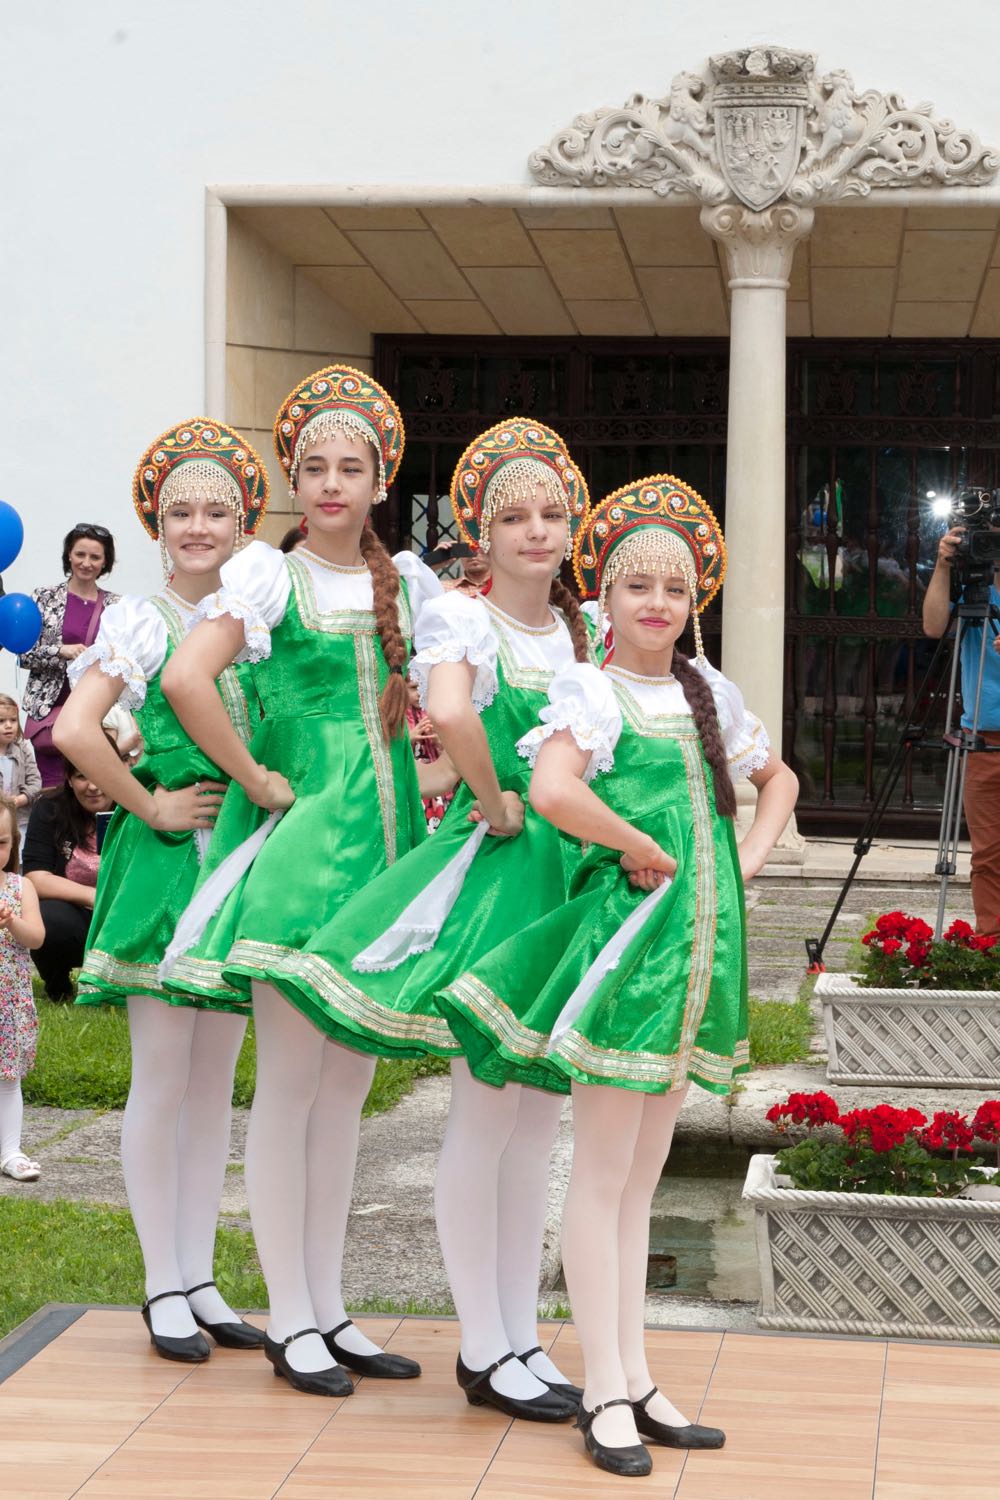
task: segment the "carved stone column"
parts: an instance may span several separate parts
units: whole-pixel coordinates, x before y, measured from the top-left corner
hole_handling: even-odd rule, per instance
[[[786,378],[786,301],[794,246],[812,230],[813,211],[783,204],[758,213],[735,204],[703,208],[700,218],[705,230],[725,246],[732,299],[727,447],[726,530],[729,564],[723,596],[723,672],[738,683],[747,701],[763,721],[774,746],[780,753],[783,712],[785,562]],[[791,827],[781,842],[779,859],[802,858],[803,842]]]

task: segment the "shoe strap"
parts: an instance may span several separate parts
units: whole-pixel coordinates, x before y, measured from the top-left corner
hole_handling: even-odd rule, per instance
[[[658,1391],[658,1387],[654,1386],[644,1397],[632,1403],[633,1406],[640,1408],[645,1411],[649,1402]]]
[[[489,1377],[505,1364],[519,1357],[511,1350],[481,1372],[477,1373],[476,1377],[470,1384],[470,1389],[489,1381]]]
[[[182,1291],[167,1291],[155,1295],[147,1300],[144,1305],[147,1309],[156,1303],[167,1298],[184,1297],[188,1294]]]
[[[209,1280],[192,1287],[183,1294],[188,1297],[204,1289],[215,1288],[218,1284],[213,1280]]]
[[[544,1351],[540,1345],[537,1345],[516,1356],[522,1363],[526,1363],[530,1358],[537,1354],[544,1354]]]
[[[282,1339],[280,1342],[283,1347],[287,1348],[290,1344],[307,1335],[315,1333],[321,1337],[323,1337],[318,1327],[310,1327],[299,1331]]]
[[[324,1337],[327,1338],[335,1338],[336,1335],[353,1325],[353,1320],[349,1318],[330,1330]]]
[[[626,1397],[621,1398],[614,1398],[606,1402],[597,1404],[592,1411],[586,1411],[581,1404],[575,1426],[584,1432],[590,1427],[597,1415],[610,1408],[621,1405],[626,1405],[631,1408],[634,1404]]]

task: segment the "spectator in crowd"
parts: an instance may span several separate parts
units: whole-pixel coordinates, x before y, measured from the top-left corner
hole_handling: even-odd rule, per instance
[[[11,697],[0,693],[0,791],[4,797],[9,798],[14,807],[20,838],[24,838],[30,808],[40,794],[42,785],[33,747],[23,734],[20,722],[18,703]]]
[[[37,895],[29,882],[23,882],[19,870],[19,838],[15,806],[8,797],[0,797],[0,1172],[17,1181],[35,1181],[41,1172],[38,1163],[29,1159],[20,1147],[23,1110],[21,1080],[33,1067],[37,1034],[37,1016],[32,993],[29,949],[39,947],[44,936]]]
[[[68,695],[67,667],[69,662],[95,640],[103,608],[120,597],[99,587],[98,579],[111,572],[116,557],[112,534],[102,526],[80,522],[68,533],[63,542],[62,565],[66,581],[53,587],[36,589],[32,594],[43,616],[42,632],[36,645],[19,657],[20,665],[30,672],[24,695],[25,735],[34,747],[43,787],[58,786],[62,779],[62,758],[52,742],[52,727]]]
[[[302,524],[298,523],[285,532],[279,544],[279,550],[286,555],[294,551],[307,540],[307,533]]]
[[[964,811],[971,844],[971,894],[979,935],[1000,934],[1000,640],[989,621],[984,624],[987,631],[977,728],[987,748],[968,753],[964,789]],[[964,535],[964,527],[954,526],[939,541],[936,566],[923,600],[923,629],[927,636],[938,639],[948,631],[952,618],[953,566]],[[984,625],[970,621],[961,642],[962,728],[972,729]],[[1000,568],[995,570],[989,592],[990,604],[1000,610]]]
[[[70,972],[82,963],[95,895],[99,862],[96,815],[110,810],[113,802],[85,775],[65,760],[63,785],[42,795],[32,809],[25,842],[23,869],[39,897],[45,933],[43,944],[33,950],[34,961],[50,999],[57,1001],[73,999]]]

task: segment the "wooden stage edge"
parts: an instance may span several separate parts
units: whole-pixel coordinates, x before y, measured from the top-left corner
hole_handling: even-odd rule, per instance
[[[468,1407],[454,1380],[459,1328],[454,1319],[430,1316],[358,1317],[359,1326],[389,1348],[421,1360],[423,1378],[404,1382],[359,1380],[353,1398],[336,1400],[304,1396],[275,1378],[260,1352],[215,1350],[206,1364],[191,1367],[158,1359],[133,1308],[49,1305],[41,1309],[0,1343],[0,1494],[7,1500],[607,1500],[630,1492],[650,1500],[878,1500],[998,1500],[1000,1480],[1000,1347],[762,1332],[652,1328],[647,1341],[653,1375],[689,1418],[724,1428],[728,1441],[721,1451],[685,1453],[652,1445],[653,1474],[636,1486],[602,1473],[584,1456],[581,1436],[570,1428],[510,1420],[490,1409]],[[583,1366],[573,1324],[549,1323],[539,1335],[570,1379],[581,1381]]]

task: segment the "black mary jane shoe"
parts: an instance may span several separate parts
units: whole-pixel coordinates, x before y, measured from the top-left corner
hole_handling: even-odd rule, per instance
[[[264,1334],[264,1355],[273,1367],[275,1375],[284,1377],[294,1389],[310,1394],[331,1397],[344,1397],[353,1394],[354,1386],[347,1372],[338,1366],[319,1371],[307,1372],[295,1370],[288,1362],[286,1350],[296,1340],[308,1334],[315,1333],[321,1336],[319,1328],[311,1327],[302,1330],[277,1342]]]
[[[201,1318],[192,1308],[192,1315],[199,1327],[209,1333],[219,1346],[234,1349],[254,1349],[264,1347],[264,1333],[254,1326],[242,1320],[227,1322],[210,1323]],[[188,1290],[184,1295],[189,1298],[198,1291],[216,1286],[215,1280],[202,1283]]]
[[[547,1380],[531,1371],[531,1373],[551,1390],[577,1407],[581,1404],[584,1394],[583,1389],[568,1382],[552,1382]],[[546,1353],[541,1346],[536,1346],[516,1356],[518,1359],[530,1369],[528,1362],[534,1355]]]
[[[582,1431],[586,1448],[596,1466],[614,1475],[625,1477],[643,1477],[649,1475],[652,1469],[652,1458],[645,1446],[641,1443],[625,1446],[609,1446],[601,1443],[593,1434],[592,1425],[595,1419],[601,1412],[614,1406],[622,1405],[632,1407],[633,1403],[624,1396],[599,1404],[590,1412],[581,1405],[573,1426]]]
[[[482,1371],[473,1371],[463,1364],[460,1354],[457,1360],[456,1375],[458,1383],[466,1395],[468,1403],[473,1406],[488,1405],[511,1417],[541,1422],[555,1423],[568,1420],[576,1414],[576,1407],[550,1389],[533,1398],[515,1398],[497,1391],[490,1383],[490,1376],[503,1365],[517,1356],[511,1351]]]
[[[167,1298],[176,1297],[186,1297],[183,1291],[168,1291],[156,1295],[148,1299],[141,1309],[141,1315],[149,1333],[151,1342],[156,1352],[163,1358],[180,1362],[195,1363],[205,1362],[210,1356],[210,1347],[200,1332],[182,1338],[157,1334],[153,1329],[151,1317],[149,1309],[156,1303]]]
[[[645,1437],[650,1438],[666,1446],[684,1450],[718,1449],[724,1446],[726,1438],[722,1429],[694,1424],[675,1426],[660,1422],[649,1416],[647,1409],[648,1403],[657,1392],[655,1385],[642,1399],[632,1403],[637,1429]]]
[[[373,1378],[402,1380],[419,1377],[422,1372],[419,1363],[402,1355],[381,1351],[373,1355],[365,1355],[351,1351],[337,1342],[336,1335],[353,1325],[353,1320],[347,1319],[329,1332],[322,1335],[325,1345],[333,1357],[341,1364],[361,1375]]]

